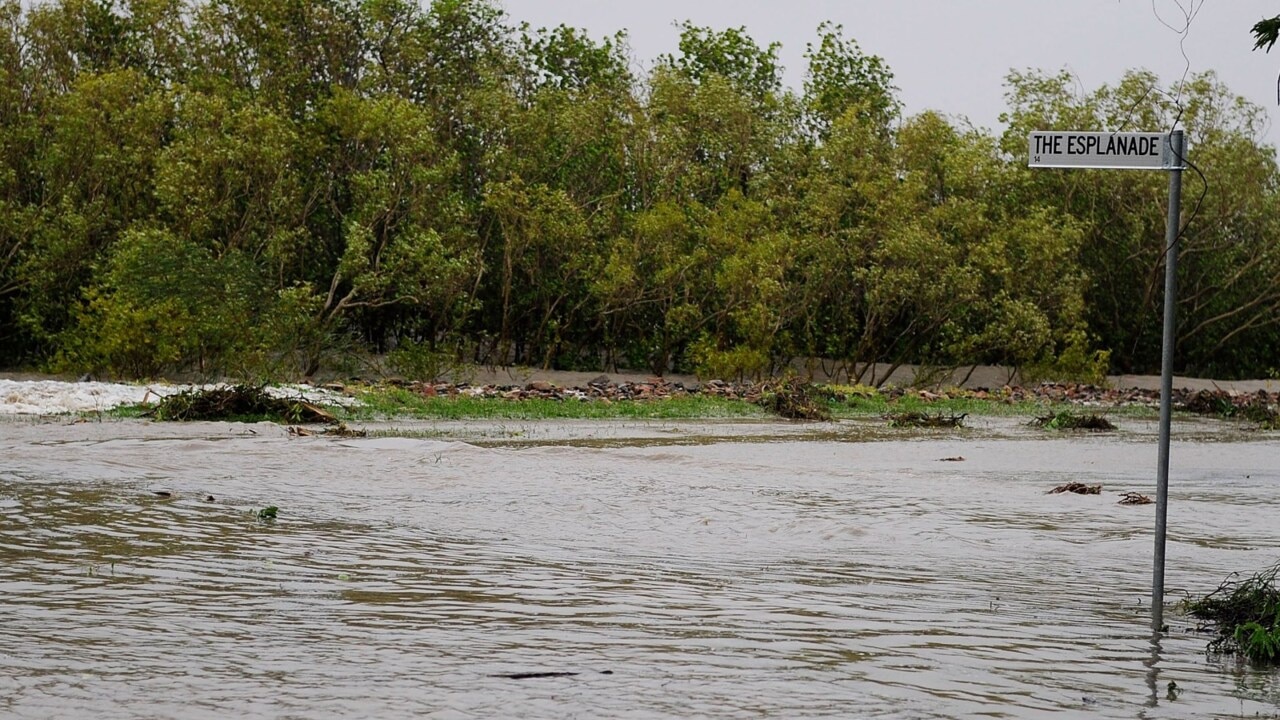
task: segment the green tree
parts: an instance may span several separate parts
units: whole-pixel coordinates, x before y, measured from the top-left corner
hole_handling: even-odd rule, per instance
[[[78,371],[84,369],[132,378],[157,376],[161,373],[193,369],[205,374],[225,373],[250,340],[248,323],[261,303],[261,288],[251,263],[238,252],[215,258],[209,250],[162,230],[132,230],[123,234],[110,250],[103,271],[75,307],[75,324],[63,334],[54,369]]]
[[[883,59],[877,56],[863,54],[856,42],[843,36],[843,26],[822,23],[818,28],[820,39],[817,46],[810,44],[806,52],[808,67],[804,88],[804,97],[814,130],[821,139],[827,136],[833,123],[851,108],[855,108],[887,135],[892,121],[898,116],[900,104],[896,97],[892,73]]]

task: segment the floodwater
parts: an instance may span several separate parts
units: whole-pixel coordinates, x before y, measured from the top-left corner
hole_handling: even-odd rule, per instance
[[[1207,637],[1171,608],[1169,634],[1154,642],[1148,629],[1153,506],[1119,506],[1121,491],[1152,493],[1156,451],[1150,425],[1116,435],[1046,435],[1015,429],[1012,421],[975,431],[928,434],[840,425],[547,423],[426,426],[405,437],[357,439],[300,438],[268,425],[111,423],[0,423],[0,716],[19,718],[497,718],[1114,717],[1118,718],[1275,717],[1280,699],[1280,677],[1204,653]],[[1233,571],[1254,572],[1280,560],[1280,438],[1192,431],[1173,445],[1168,600],[1207,593]],[[1102,496],[1046,495],[1051,487],[1072,480],[1105,485]],[[278,520],[259,523],[254,510],[278,505]],[[577,673],[513,679],[519,673]]]

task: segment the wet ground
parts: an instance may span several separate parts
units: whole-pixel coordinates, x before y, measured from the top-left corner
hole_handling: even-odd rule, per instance
[[[828,424],[629,422],[386,424],[369,439],[297,438],[272,425],[0,422],[0,716],[149,718],[828,717],[1271,717],[1280,712],[1280,677],[1203,654],[1207,637],[1171,609],[1171,633],[1154,643],[1148,631],[1152,506],[1119,506],[1120,492],[1154,493],[1154,424],[1127,420],[1115,435],[1047,435],[1009,419],[978,419],[973,430],[939,433],[889,430],[869,421]],[[1280,560],[1280,438],[1199,421],[1175,427],[1167,582],[1169,601],[1210,591],[1231,571],[1252,572]],[[1101,496],[1045,495],[1068,480],[1104,485]],[[278,505],[278,520],[260,523],[255,511]],[[530,672],[577,674],[511,679]]]

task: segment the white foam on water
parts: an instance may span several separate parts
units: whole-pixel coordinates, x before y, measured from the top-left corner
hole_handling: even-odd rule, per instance
[[[120,406],[153,401],[171,394],[195,388],[213,388],[221,385],[176,385],[164,383],[134,384],[99,382],[73,382],[46,380],[34,381],[0,380],[0,415],[56,415],[107,411]],[[304,385],[287,385],[265,388],[274,397],[300,397],[310,402],[348,407],[359,403],[354,399],[325,389]]]

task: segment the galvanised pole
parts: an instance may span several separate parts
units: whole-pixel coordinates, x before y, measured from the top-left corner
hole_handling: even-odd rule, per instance
[[[1155,633],[1163,633],[1164,586],[1171,414],[1172,408],[1172,375],[1176,330],[1177,266],[1180,229],[1181,180],[1185,149],[1183,131],[1174,129],[1169,136],[1175,166],[1169,170],[1169,204],[1166,230],[1165,257],[1166,267],[1164,301],[1159,446],[1158,454],[1154,560],[1152,591],[1152,628]]]

